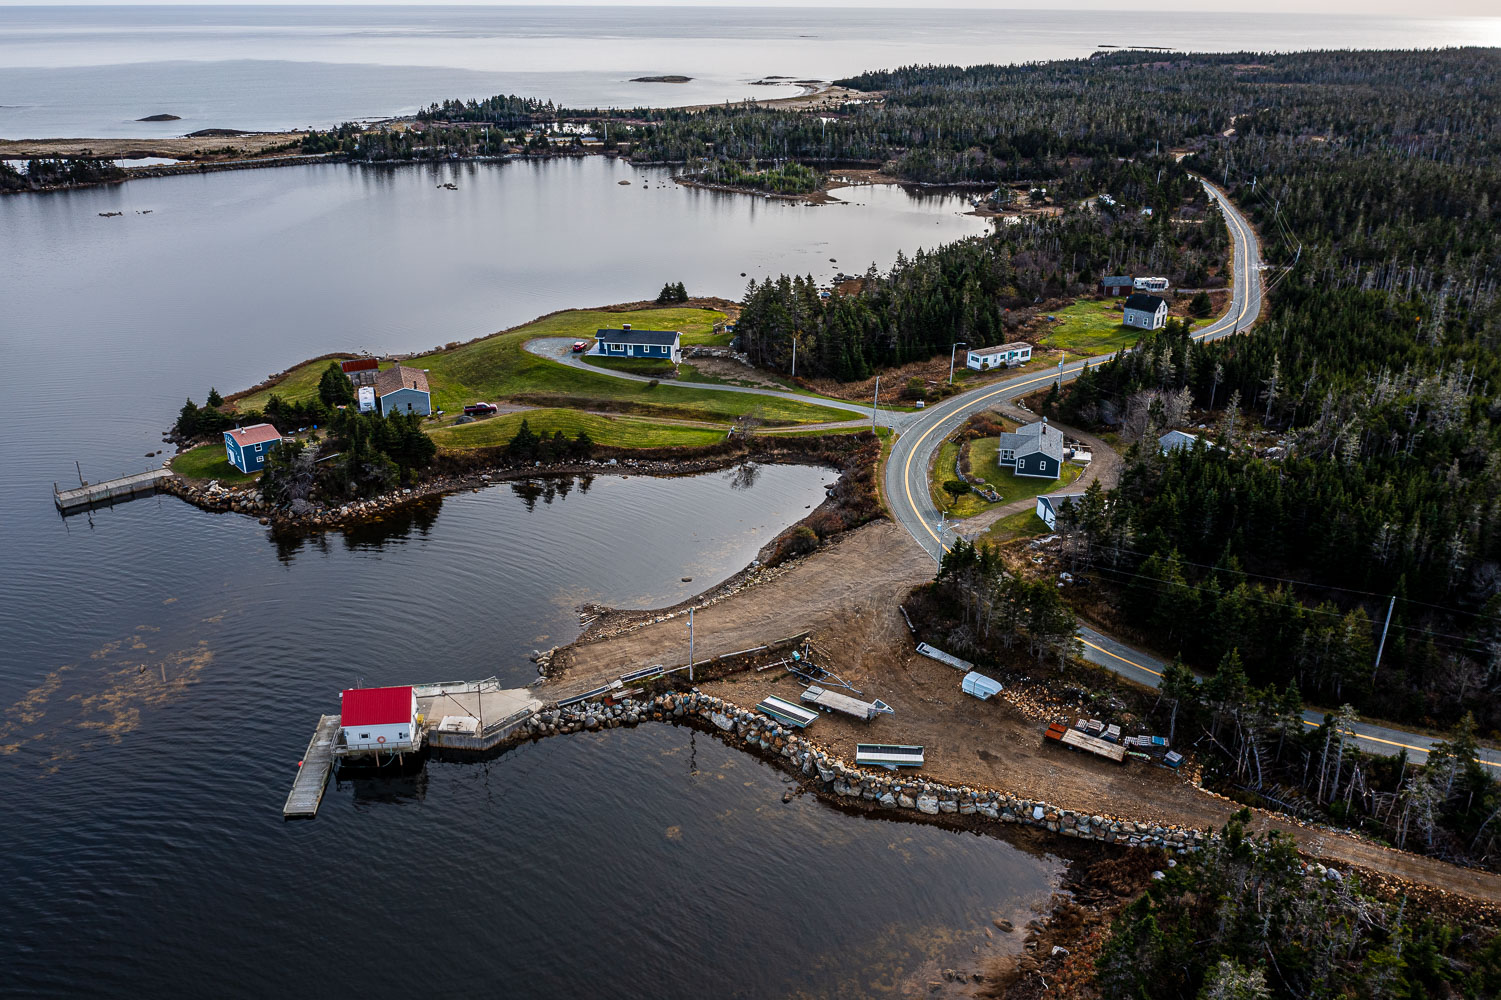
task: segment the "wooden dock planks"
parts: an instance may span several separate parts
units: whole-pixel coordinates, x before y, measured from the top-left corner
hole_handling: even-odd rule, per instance
[[[334,746],[337,739],[340,721],[340,715],[322,715],[310,742],[283,809],[284,819],[314,818],[317,814],[332,767],[334,756]]]

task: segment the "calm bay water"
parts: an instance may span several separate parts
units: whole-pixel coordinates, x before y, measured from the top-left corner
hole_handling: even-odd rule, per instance
[[[854,188],[846,205],[809,208],[678,187],[667,174],[594,158],[579,162],[367,169],[331,165],[138,181],[116,188],[0,199],[0,269],[6,297],[0,341],[33,401],[0,416],[0,516],[13,571],[0,579],[0,795],[15,806],[0,823],[7,987],[27,992],[255,996],[290,980],[312,989],[384,986],[419,968],[424,985],[559,998],[608,988],[625,996],[870,995],[933,961],[970,956],[992,914],[1017,912],[1056,882],[1060,865],[1004,844],[919,827],[851,820],[810,801],[781,804],[782,776],[705,738],[663,726],[539,744],[485,763],[430,764],[423,775],[332,786],[315,823],[284,825],[278,813],[314,722],[345,686],[498,675],[518,685],[535,678],[528,651],[574,638],[580,602],[662,607],[713,585],[821,499],[830,471],[788,466],[670,480],[613,476],[493,487],[426,503],[378,527],[280,546],[254,521],[155,497],[63,521],[51,510],[50,484],[73,477],[75,457],[91,480],[146,467],[183,396],[246,385],[295,360],[338,349],[403,350],[482,335],[557,308],[649,297],[666,280],[733,297],[748,278],[789,269],[824,275],[985,229],[959,198]],[[770,874],[799,884],[795,902],[769,891]],[[626,511],[629,530],[597,530]]]
[[[167,7],[0,7],[0,137],[168,136],[216,126],[256,130],[327,126],[352,118],[410,113],[435,100],[518,93],[576,106],[668,106],[797,94],[791,85],[755,86],[767,77],[830,79],[903,64],[1007,62],[1086,56],[1102,44],[1158,46],[1201,51],[1269,51],[1316,47],[1391,48],[1501,44],[1501,18],[1350,17],[1255,13],[1001,10],[716,8],[171,6]],[[686,84],[631,83],[633,77],[667,74],[693,76]],[[135,119],[158,113],[176,113],[182,121],[138,124]]]

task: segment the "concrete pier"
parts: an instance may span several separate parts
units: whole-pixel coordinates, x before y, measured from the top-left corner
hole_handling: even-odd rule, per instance
[[[75,510],[155,492],[158,482],[176,475],[168,469],[160,468],[99,483],[85,485],[75,489],[59,490],[54,484],[54,500],[59,511],[65,514]]]

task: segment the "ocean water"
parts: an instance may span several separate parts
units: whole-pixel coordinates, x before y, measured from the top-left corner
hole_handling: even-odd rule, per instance
[[[182,6],[156,7],[0,7],[0,137],[160,137],[215,127],[263,130],[330,126],[344,120],[410,113],[435,100],[517,93],[575,106],[674,106],[796,94],[790,80],[838,78],[870,69],[931,62],[966,64],[1083,57],[1102,45],[1148,45],[1200,51],[1501,45],[1501,18],[1409,18],[1239,13],[820,8],[356,6]],[[671,74],[693,77],[687,84],[632,83],[634,77]],[[159,113],[177,114],[182,121],[140,124],[135,119]]]

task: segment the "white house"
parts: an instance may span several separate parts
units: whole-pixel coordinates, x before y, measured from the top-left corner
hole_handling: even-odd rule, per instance
[[[341,692],[341,714],[340,723],[344,745],[351,751],[401,751],[414,749],[419,741],[417,698],[411,686],[350,689]]]
[[[1137,292],[1128,297],[1123,304],[1123,325],[1149,330],[1160,329],[1165,325],[1168,313],[1168,305],[1165,299],[1158,296]]]
[[[1012,342],[996,346],[969,350],[967,354],[966,366],[975,370],[982,371],[1002,367],[1010,367],[1026,363],[1032,356],[1032,346],[1025,342]]]
[[[1064,506],[1072,505],[1085,495],[1081,492],[1070,492],[1041,495],[1037,497],[1036,508],[1036,515],[1045,522],[1050,530],[1056,530],[1058,516]]]

